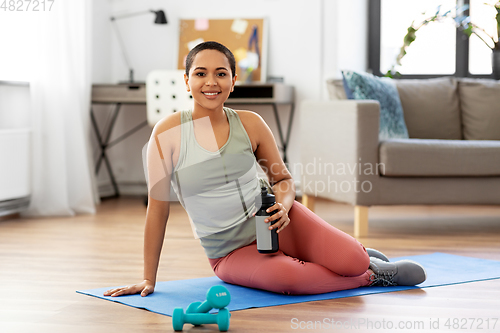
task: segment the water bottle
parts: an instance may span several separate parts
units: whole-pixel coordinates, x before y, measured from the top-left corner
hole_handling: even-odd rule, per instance
[[[255,216],[257,245],[258,252],[263,253],[274,253],[278,251],[279,247],[277,229],[269,230],[269,226],[277,222],[277,220],[265,223],[264,220],[270,216],[271,216],[279,211],[275,210],[269,213],[266,212],[267,209],[275,204],[275,196],[268,193],[267,188],[263,186],[261,189],[261,194],[256,197],[256,207],[260,207]]]

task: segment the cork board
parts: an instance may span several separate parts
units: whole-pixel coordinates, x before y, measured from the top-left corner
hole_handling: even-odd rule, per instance
[[[262,18],[258,19],[180,19],[180,26],[177,69],[185,69],[185,60],[190,50],[198,44],[205,41],[215,41],[224,45],[230,49],[234,55],[236,60],[236,73],[238,76],[237,81],[246,83],[255,82],[265,82],[267,70],[267,28],[266,19]]]

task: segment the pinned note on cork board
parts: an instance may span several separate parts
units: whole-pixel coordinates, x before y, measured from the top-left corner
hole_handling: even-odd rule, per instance
[[[267,70],[267,23],[265,18],[257,18],[217,19],[200,18],[196,19],[181,19],[180,21],[177,69],[185,69],[185,62],[187,55],[192,48],[202,42],[209,41],[216,41],[228,47],[235,56],[236,66],[237,81],[246,83],[257,82],[265,82]]]

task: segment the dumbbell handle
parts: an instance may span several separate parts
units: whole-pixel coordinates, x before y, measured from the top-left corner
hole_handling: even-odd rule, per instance
[[[211,324],[217,324],[218,312],[217,314],[199,313],[187,313],[185,314],[184,315],[184,322],[186,323],[190,323],[194,325]]]
[[[214,303],[207,301],[202,302],[200,305],[192,309],[193,310],[188,312],[191,313],[206,313],[215,308],[219,309],[223,308],[227,306],[229,302],[228,302],[222,306],[218,306],[214,307]]]
[[[205,301],[201,303],[194,312],[199,313],[206,313],[213,309],[213,307],[212,303],[208,301]]]

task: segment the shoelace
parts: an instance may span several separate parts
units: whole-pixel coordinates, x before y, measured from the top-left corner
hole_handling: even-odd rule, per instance
[[[370,280],[373,282],[369,285],[372,286],[379,286],[381,285],[385,287],[388,286],[394,286],[398,285],[393,281],[394,273],[383,272],[378,274],[374,273],[370,275]]]

